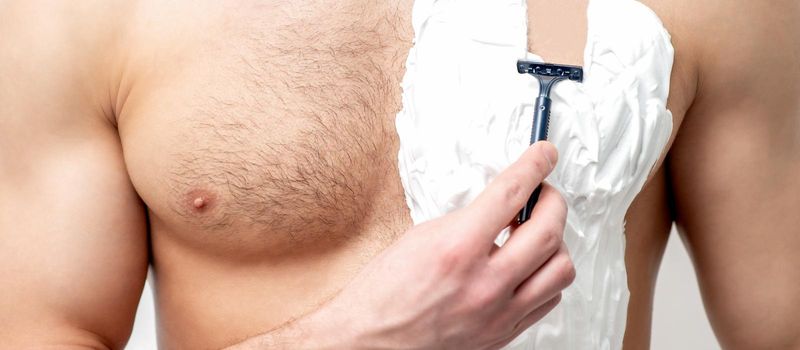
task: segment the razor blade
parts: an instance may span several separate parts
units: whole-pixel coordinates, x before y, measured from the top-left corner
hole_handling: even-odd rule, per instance
[[[568,79],[569,80],[578,82],[582,82],[583,78],[583,67],[566,65],[561,65],[537,62],[523,60],[519,60],[517,63],[518,72],[521,74],[529,74],[541,77],[548,77]]]

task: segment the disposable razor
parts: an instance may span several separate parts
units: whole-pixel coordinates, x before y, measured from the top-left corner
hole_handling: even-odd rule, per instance
[[[529,74],[537,78],[540,89],[539,95],[536,99],[530,142],[531,145],[538,141],[547,140],[549,128],[551,100],[549,96],[552,88],[557,83],[563,80],[570,80],[578,82],[582,82],[583,78],[583,67],[534,62],[532,61],[520,60],[516,62],[519,74]],[[530,219],[532,211],[540,195],[542,187],[540,183],[534,191],[527,202],[525,206],[520,212],[518,216],[518,223],[522,224]]]

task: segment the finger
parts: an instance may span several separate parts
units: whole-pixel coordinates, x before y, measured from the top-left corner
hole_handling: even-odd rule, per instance
[[[520,158],[495,178],[476,200],[464,209],[467,217],[474,221],[471,226],[479,236],[478,238],[493,240],[496,236],[518,212],[524,205],[533,191],[553,169],[557,160],[557,151],[553,145],[546,141],[540,141],[527,149]]]
[[[534,208],[531,219],[514,230],[507,242],[491,256],[491,263],[496,266],[498,270],[507,272],[503,276],[509,278],[504,282],[514,289],[553,256],[563,243],[563,232],[565,225],[567,213],[566,202],[556,189],[548,185],[544,185],[539,201]]]
[[[576,272],[568,252],[566,245],[562,245],[558,252],[541,268],[528,279],[518,287],[516,292],[509,304],[510,310],[517,310],[524,315],[538,308],[566,288],[574,281]]]
[[[543,318],[555,308],[560,302],[562,297],[561,293],[559,293],[538,308],[525,315],[516,325],[510,335],[490,347],[492,349],[500,349],[509,344],[510,343],[524,332]]]

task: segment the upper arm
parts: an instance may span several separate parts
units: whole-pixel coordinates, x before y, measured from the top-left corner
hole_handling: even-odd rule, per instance
[[[59,11],[82,9],[37,8],[34,2],[0,2],[0,89],[0,282],[0,344],[16,348],[40,348],[50,344],[60,347],[121,348],[129,335],[147,269],[147,241],[144,209],[128,179],[116,131],[103,114],[108,95],[98,94],[97,82],[102,81],[102,61],[94,62],[85,42],[72,37],[74,22],[50,15]],[[87,63],[95,70],[86,69]]]
[[[800,186],[800,51],[800,3],[794,1],[755,2],[741,1],[729,2],[714,1],[710,8],[697,11],[706,30],[697,36],[701,64],[698,94],[679,132],[670,155],[669,166],[676,207],[676,221],[694,261],[707,310],[713,327],[723,347],[732,349],[787,348],[800,346],[797,330],[800,317],[800,254]]]

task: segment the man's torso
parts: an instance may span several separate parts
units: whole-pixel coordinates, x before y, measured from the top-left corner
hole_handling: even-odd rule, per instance
[[[311,311],[334,294],[357,269],[410,225],[396,166],[396,138],[393,125],[399,101],[404,59],[410,44],[409,3],[329,2],[250,4],[246,5],[142,3],[135,22],[143,24],[129,33],[142,61],[129,66],[133,80],[118,115],[119,131],[131,180],[148,208],[161,344],[167,348],[218,347],[264,331]]]
[[[393,120],[399,108],[404,59],[411,44],[410,1],[389,4],[352,1],[344,2],[296,4],[281,3],[239,6],[196,4],[141,4],[129,37],[137,52],[128,69],[132,78],[118,114],[119,130],[131,181],[148,207],[161,345],[170,348],[218,347],[269,330],[315,309],[338,290],[360,267],[410,225],[396,166],[397,139]],[[530,49],[548,59],[567,64],[581,64],[586,25],[584,16],[542,16],[531,11]],[[585,3],[578,1],[567,4],[576,13],[585,13]]]
[[[99,78],[111,87],[108,94],[129,178],[147,208],[160,343],[165,348],[218,348],[269,330],[315,309],[336,293],[368,261],[411,225],[396,167],[397,141],[393,120],[400,107],[400,84],[411,39],[411,1],[384,3],[354,0],[338,2],[273,2],[239,5],[214,3],[145,1],[128,3],[107,53],[108,77]],[[561,3],[559,12],[534,11],[548,5],[543,1],[529,1],[529,48],[549,61],[581,65],[586,31],[585,0]],[[690,99],[691,74],[680,74],[673,81],[670,102],[677,130]],[[676,69],[683,63],[677,54],[675,72],[693,71]],[[629,328],[648,329],[648,324],[631,324]]]

